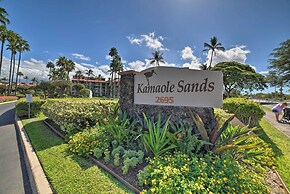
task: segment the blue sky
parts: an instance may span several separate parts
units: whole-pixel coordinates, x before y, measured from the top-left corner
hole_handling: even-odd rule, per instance
[[[110,62],[107,56],[111,47],[116,47],[127,69],[141,70],[150,66],[146,59],[150,58],[154,49],[162,50],[166,65],[175,66],[188,66],[195,69],[200,63],[208,62],[207,53],[202,53],[204,42],[208,42],[212,36],[216,36],[227,51],[218,53],[214,59],[214,63],[221,61],[236,61],[252,65],[260,73],[267,72],[269,56],[273,49],[279,46],[280,42],[290,38],[290,28],[289,24],[290,12],[290,0],[284,0],[171,0],[89,0],[85,1],[75,0],[1,0],[0,5],[8,11],[11,24],[7,27],[18,33],[30,43],[31,51],[23,54],[23,61],[21,70],[26,75],[40,79],[45,79],[47,72],[45,65],[48,61],[54,61],[60,56],[65,56],[75,61],[78,69],[83,71],[87,68],[93,68],[96,74],[107,75],[108,66]],[[8,62],[10,53],[6,50],[4,62]]]

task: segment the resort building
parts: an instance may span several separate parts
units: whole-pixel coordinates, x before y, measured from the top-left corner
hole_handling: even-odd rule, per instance
[[[92,91],[93,97],[105,97],[114,98],[119,96],[119,79],[115,79],[112,84],[111,81],[112,80],[104,80],[106,79],[97,80],[86,78],[80,79],[76,78],[72,78],[72,81],[73,85],[78,84],[83,84],[84,86]],[[72,91],[74,96],[75,91]]]

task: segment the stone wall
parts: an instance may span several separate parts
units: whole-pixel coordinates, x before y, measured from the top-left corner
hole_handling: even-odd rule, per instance
[[[120,99],[119,101],[121,110],[126,111],[129,116],[134,119],[143,118],[143,113],[145,113],[148,118],[153,118],[157,119],[159,112],[164,120],[170,116],[171,116],[171,120],[175,123],[179,123],[180,121],[192,124],[194,129],[196,128],[191,117],[191,111],[193,114],[197,113],[201,118],[205,124],[206,130],[212,130],[216,122],[214,117],[213,108],[188,107],[184,107],[178,106],[177,107],[171,106],[166,106],[144,105],[140,105],[134,104],[134,76],[139,72],[132,71],[128,71],[120,73],[121,77],[120,84]]]

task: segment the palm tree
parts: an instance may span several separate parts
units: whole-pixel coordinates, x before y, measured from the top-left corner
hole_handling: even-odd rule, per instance
[[[200,70],[209,70],[209,68],[206,63],[205,64],[201,64],[199,67]]]
[[[20,38],[20,36],[16,33],[10,30],[8,32],[8,41],[9,43],[6,49],[11,51],[10,68],[9,73],[8,90],[8,95],[10,95],[12,87],[13,80],[15,68],[15,59],[17,51],[17,47],[18,41]],[[12,69],[13,66],[13,71]]]
[[[36,85],[38,81],[37,78],[36,79],[35,77],[31,79],[32,83],[35,85]]]
[[[3,60],[2,62],[3,58],[3,54],[5,42],[7,38],[8,34],[7,29],[5,25],[1,25],[0,28],[0,32],[1,48],[0,63],[0,77],[1,75],[1,71]]]
[[[53,61],[52,63],[51,61],[47,63],[46,68],[50,69],[49,70],[49,76],[48,74],[49,80],[52,78],[52,73],[53,75],[52,71],[54,70],[55,66],[53,63]]]
[[[81,70],[77,70],[75,73],[74,77],[77,79],[81,79],[83,76],[82,71]]]
[[[23,39],[20,36],[19,42],[18,40],[17,50],[19,54],[18,63],[18,65],[16,75],[16,87],[15,94],[16,94],[18,79],[19,69],[20,71],[21,56],[24,51],[30,51],[30,47],[27,41]]]
[[[24,74],[23,73],[19,71],[17,74],[16,85],[15,92],[15,96],[17,94],[18,84],[18,75],[19,77],[19,83],[21,83],[21,78]]]
[[[204,43],[204,47],[207,48],[203,50],[203,52],[205,51],[209,52],[207,51],[211,51],[211,55],[210,62],[208,69],[211,69],[212,60],[214,55],[215,55],[216,51],[225,51],[225,49],[226,48],[222,47],[221,42],[220,44],[215,36],[210,39],[210,44],[206,43]]]
[[[25,76],[22,78],[26,80],[25,84],[26,83],[27,85],[27,80],[30,78],[28,76]]]
[[[0,7],[0,23],[6,26],[6,25],[10,23],[9,19],[7,18],[8,14],[6,10],[4,8]]]
[[[160,65],[160,63],[164,63],[166,62],[162,59],[164,59],[162,55],[163,55],[161,52],[156,50],[157,51],[155,51],[152,53],[153,57],[149,59],[149,63],[151,64],[155,63],[157,67],[158,66]]]
[[[90,77],[94,76],[93,70],[91,69],[87,69],[85,73],[88,77],[88,78],[92,78]]]
[[[61,69],[66,72],[66,79],[69,80],[69,73],[73,70],[75,69],[75,63],[71,60],[67,59],[66,57],[62,56],[63,57],[59,57],[56,63],[56,65],[60,67],[60,69]],[[63,75],[62,79],[64,79],[65,74],[63,72],[62,77]]]

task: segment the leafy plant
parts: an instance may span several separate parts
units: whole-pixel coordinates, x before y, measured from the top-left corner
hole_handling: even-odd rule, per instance
[[[106,148],[104,152],[105,158],[104,156],[104,160],[107,164],[110,160],[110,151],[107,149]]]
[[[164,125],[161,125],[162,122],[160,114],[158,116],[157,122],[155,123],[147,118],[145,114],[143,114],[145,122],[146,122],[148,129],[148,133],[144,133],[142,137],[144,142],[146,146],[154,155],[155,156],[161,155],[168,151],[169,150],[173,149],[177,146],[171,143],[174,141],[174,134],[171,134],[168,129],[169,127],[169,123],[170,117],[167,119]]]
[[[216,153],[220,153],[229,150],[250,149],[255,148],[258,146],[256,145],[249,145],[243,144],[244,141],[252,137],[256,137],[257,135],[252,132],[258,129],[253,128],[253,129],[245,127],[241,128],[239,127],[233,128],[230,124],[229,126],[230,121],[234,118],[234,115],[229,118],[223,125],[220,129],[219,126],[218,121],[217,124],[214,129],[210,131],[205,128],[202,119],[196,114],[194,117],[192,114],[192,118],[199,131],[201,136],[203,140],[210,143],[210,145],[206,144],[205,146],[205,150],[208,151],[212,151]]]
[[[242,166],[231,157],[224,155],[221,156],[208,154],[201,156],[194,155],[190,156],[177,152],[177,153],[160,156],[150,160],[149,165],[145,167],[143,171],[139,171],[138,176],[139,182],[145,185],[145,189],[141,192],[148,193],[201,193],[265,193],[269,192],[267,187],[263,183],[263,176]]]

